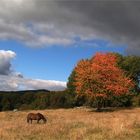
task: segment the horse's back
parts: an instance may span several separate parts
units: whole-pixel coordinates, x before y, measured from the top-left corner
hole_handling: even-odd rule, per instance
[[[27,116],[28,119],[36,119],[37,117],[37,115],[33,113],[29,113]]]
[[[36,115],[33,113],[30,113],[26,116],[29,117]]]

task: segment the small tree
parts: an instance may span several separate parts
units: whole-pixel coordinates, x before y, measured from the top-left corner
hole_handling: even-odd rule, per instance
[[[67,88],[69,93],[74,94],[75,94],[75,84],[74,86],[75,80],[75,70],[73,70],[68,79]]]
[[[124,71],[117,66],[117,58],[115,54],[109,53],[103,54],[105,53],[97,53],[94,57],[89,60],[81,60],[77,65],[75,69],[75,80],[76,92],[78,95],[82,95],[85,94],[89,97],[94,99],[97,104],[97,110],[100,110],[102,106],[103,101],[113,96],[120,96],[126,94],[128,94],[130,90],[135,86],[129,76],[126,76]]]

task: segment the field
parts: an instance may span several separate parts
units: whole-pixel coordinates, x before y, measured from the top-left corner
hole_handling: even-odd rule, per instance
[[[0,140],[140,140],[140,108],[130,109],[123,109],[107,112],[102,112],[98,113],[93,110],[89,108],[75,108],[73,109],[64,109],[48,110],[24,111],[20,111],[14,112],[10,111],[6,112],[0,112]],[[34,121],[33,124],[27,124],[26,119],[26,117],[29,112],[38,112],[42,113],[48,118],[48,122],[45,124],[42,123],[38,124]]]

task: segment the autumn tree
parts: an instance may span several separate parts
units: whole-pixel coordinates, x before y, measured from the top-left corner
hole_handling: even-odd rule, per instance
[[[89,60],[83,60],[79,61],[75,69],[75,83],[76,93],[79,95],[86,95],[91,98],[95,101],[97,106],[97,110],[100,110],[102,106],[103,101],[113,96],[119,96],[129,94],[129,91],[134,87],[134,83],[132,81],[129,76],[126,76],[125,72],[117,66],[117,56],[111,53],[96,53],[94,57]]]

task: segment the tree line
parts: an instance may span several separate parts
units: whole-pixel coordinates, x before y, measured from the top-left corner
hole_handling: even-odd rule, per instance
[[[27,91],[9,92],[0,92],[0,111],[12,110],[16,109],[21,110],[38,109],[55,108],[69,108],[74,106],[73,103],[74,98],[69,94],[68,95],[66,91],[56,91],[38,90],[35,90],[31,91]]]
[[[20,92],[0,92],[0,111],[5,111],[17,109],[20,110],[29,110],[44,109],[48,109],[67,108],[71,108],[79,106],[87,106],[96,107],[94,100],[89,99],[85,96],[78,96],[75,94],[71,94],[68,90],[62,91],[52,92],[54,91],[49,92],[44,90],[43,91],[37,90],[33,91],[23,91],[22,93]],[[140,106],[140,95],[135,95],[133,96],[122,96],[118,98],[113,98],[113,97],[105,101],[103,106],[106,107],[128,107],[135,106],[133,107]]]

